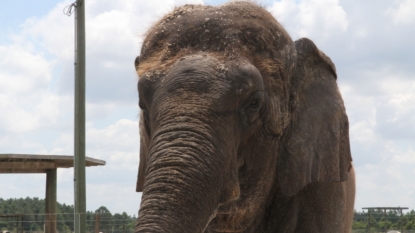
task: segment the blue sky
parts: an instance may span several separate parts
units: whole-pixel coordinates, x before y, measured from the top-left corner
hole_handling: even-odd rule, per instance
[[[257,1],[269,10],[285,28],[294,40],[304,37],[312,39],[335,63],[338,73],[338,83],[345,102],[350,122],[350,136],[354,163],[357,173],[357,185],[356,210],[369,206],[404,206],[415,209],[415,104],[415,45],[412,40],[415,36],[415,2],[410,0],[387,1],[329,0],[278,1]],[[139,142],[137,118],[139,111],[137,106],[136,77],[133,66],[134,59],[139,53],[143,34],[158,19],[175,5],[189,3],[220,4],[226,1],[177,0],[131,1],[87,0],[87,156],[107,160],[107,166],[87,169],[87,192],[88,210],[95,210],[104,204],[113,212],[137,213],[141,195],[134,192],[138,164]],[[0,10],[0,112],[5,114],[0,114],[0,153],[73,154],[73,16],[69,17],[62,13],[64,7],[73,2],[52,0],[36,1],[4,1]],[[1,175],[0,188],[0,198],[22,197],[44,197],[45,175]],[[73,204],[73,169],[60,169],[58,173],[58,202]]]
[[[40,16],[47,14],[58,2],[55,0],[29,1],[31,0],[17,0],[13,1],[3,1],[0,10],[0,40],[7,39],[8,34],[18,31],[20,25],[27,19],[31,17]]]

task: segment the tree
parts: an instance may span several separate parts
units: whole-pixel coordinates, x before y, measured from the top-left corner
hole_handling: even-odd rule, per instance
[[[100,214],[100,230],[106,232],[111,232],[112,222],[112,215],[111,213],[106,207],[102,206],[95,211],[95,213]]]

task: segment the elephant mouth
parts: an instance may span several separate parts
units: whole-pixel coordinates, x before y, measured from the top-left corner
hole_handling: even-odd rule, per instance
[[[219,206],[214,217],[208,225],[208,229],[214,232],[243,232],[254,225],[255,219],[261,218],[261,209],[263,209],[268,199],[265,190],[269,190],[269,183],[258,180],[253,186],[245,185],[240,186],[241,190],[241,194],[238,198],[223,204]]]
[[[209,230],[213,232],[242,232],[246,230],[252,223],[255,217],[255,213],[257,212],[258,206],[253,204],[248,204],[256,202],[245,202],[240,199],[238,199],[227,203],[219,207],[215,216],[210,222],[208,226]]]
[[[237,215],[233,214],[228,214],[218,213],[212,220],[209,224],[208,229],[212,232],[242,232],[246,230],[250,224],[250,222],[244,222],[245,216],[244,218],[244,214]]]

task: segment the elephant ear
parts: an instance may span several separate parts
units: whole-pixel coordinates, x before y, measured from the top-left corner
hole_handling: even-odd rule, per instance
[[[339,182],[347,180],[352,160],[350,150],[348,129],[349,125],[343,101],[336,82],[336,69],[329,57],[319,50],[311,40],[304,38],[295,42],[297,54],[297,65],[294,77],[292,81],[292,115],[290,125],[286,128],[284,140],[278,163],[278,179],[281,191],[285,195],[290,196],[295,194],[309,183],[321,181],[332,182]]]
[[[140,160],[139,164],[137,180],[136,185],[136,192],[142,192],[144,187],[145,176],[145,172],[147,161],[147,156],[144,155],[143,150],[143,140],[140,139]]]

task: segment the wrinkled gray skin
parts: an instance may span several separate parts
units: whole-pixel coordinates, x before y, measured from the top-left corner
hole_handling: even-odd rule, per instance
[[[245,2],[236,2],[217,7],[199,6],[183,6],[168,14],[149,31],[140,55],[134,63],[138,74],[139,105],[142,110],[140,122],[141,144],[137,191],[143,191],[142,200],[135,232],[171,233],[224,232],[349,232],[352,224],[355,189],[354,173],[351,162],[347,116],[336,82],[337,77],[334,65],[328,57],[318,49],[310,39],[303,39],[293,42],[287,33],[269,13],[254,4]]]

